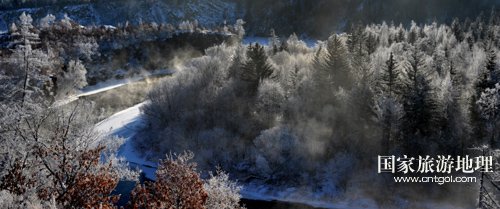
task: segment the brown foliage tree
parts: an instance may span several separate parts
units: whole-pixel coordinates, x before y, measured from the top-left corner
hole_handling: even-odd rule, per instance
[[[113,203],[118,200],[118,196],[111,195],[119,180],[119,174],[110,163],[106,164],[100,162],[105,146],[94,144],[98,136],[93,130],[92,121],[85,108],[77,104],[72,109],[51,109],[29,112],[19,117],[12,117],[15,121],[0,137],[6,140],[0,144],[8,152],[3,166],[5,175],[0,176],[0,190],[5,190],[16,195],[21,195],[28,191],[34,191],[40,200],[48,201],[54,198],[57,204],[64,208],[114,208]]]
[[[139,208],[159,208],[182,209],[196,209],[205,208],[205,203],[208,196],[203,187],[203,183],[199,175],[196,171],[196,164],[187,162],[193,158],[193,153],[187,152],[181,155],[167,155],[167,159],[160,161],[158,169],[156,172],[156,180],[154,183],[150,182],[146,182],[146,184],[137,186],[132,192],[131,197],[130,208],[138,209]]]

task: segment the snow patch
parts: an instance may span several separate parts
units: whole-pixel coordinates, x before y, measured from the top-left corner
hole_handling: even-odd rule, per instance
[[[147,102],[144,102],[119,112],[95,125],[95,130],[102,134],[103,137],[111,135],[123,138],[125,141],[119,149],[118,152],[118,157],[123,157],[130,165],[132,167],[140,169],[148,179],[155,179],[156,163],[144,159],[138,151],[134,148],[132,140],[136,133],[144,125],[144,121],[141,115],[140,108]]]

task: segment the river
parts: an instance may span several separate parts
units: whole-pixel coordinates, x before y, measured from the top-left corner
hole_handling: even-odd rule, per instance
[[[298,203],[294,203],[278,201],[268,201],[248,199],[242,198],[240,203],[248,209],[322,209],[320,208]],[[120,181],[113,194],[120,194],[121,196],[119,202],[116,204],[119,206],[125,206],[129,200],[130,196],[130,192],[135,186],[135,182],[131,181]]]

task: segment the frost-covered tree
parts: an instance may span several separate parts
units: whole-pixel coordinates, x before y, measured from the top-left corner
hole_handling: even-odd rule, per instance
[[[281,42],[276,34],[274,29],[271,29],[271,31],[268,43],[270,46],[272,50],[272,54],[276,54],[279,50],[279,47]]]
[[[269,126],[273,126],[282,116],[284,106],[285,98],[286,94],[282,87],[277,83],[271,81],[267,80],[263,80],[258,89],[255,107],[255,110],[258,115],[258,119]]]
[[[233,27],[236,34],[239,39],[239,40],[243,40],[244,34],[245,36],[245,31],[244,27],[245,21],[241,20],[243,19],[238,19],[234,25]]]
[[[411,147],[416,144],[423,143],[418,141],[420,137],[425,136],[430,137],[437,129],[438,131],[441,117],[439,110],[439,104],[435,97],[435,93],[429,75],[426,71],[423,54],[416,49],[412,49],[408,56],[408,65],[405,72],[406,76],[404,81],[403,94],[403,105],[405,113],[403,120],[403,125],[402,129],[405,133],[404,138],[405,136],[408,141],[407,145]]]
[[[195,27],[194,26],[192,22],[188,21],[181,21],[183,22],[179,23],[178,29],[184,32],[192,32],[190,33],[194,32]]]
[[[399,139],[401,122],[404,114],[403,108],[399,101],[394,97],[384,95],[378,97],[375,103],[376,112],[378,120],[382,127],[382,141],[381,145],[384,153],[389,153],[399,141],[396,141]]]
[[[381,81],[382,97],[378,104],[380,109],[380,115],[382,122],[383,130],[382,139],[383,143],[383,147],[386,151],[390,150],[390,145],[394,142],[395,136],[397,133],[396,125],[394,125],[398,123],[401,116],[399,112],[398,105],[398,98],[399,89],[401,85],[399,78],[399,72],[397,68],[397,64],[395,60],[392,52],[391,52],[388,59],[385,64],[381,77]]]
[[[67,97],[69,93],[70,95],[74,90],[84,88],[87,84],[86,77],[87,71],[85,67],[81,62],[80,60],[73,60],[68,63],[67,70],[65,71],[60,79],[58,79],[57,88],[57,90],[58,96],[63,97]]]
[[[127,169],[120,160],[116,159],[115,154],[118,146],[113,146],[105,141],[97,141],[101,139],[93,127],[95,121],[90,114],[92,106],[78,103],[70,107],[49,108],[44,110],[14,109],[2,105],[2,111],[6,114],[2,119],[1,133],[0,164],[2,170],[0,174],[0,190],[6,190],[15,195],[26,195],[31,191],[42,201],[55,201],[59,207],[96,207],[100,206],[108,208],[117,200],[116,196],[111,195],[120,178],[130,174],[129,178],[134,178],[135,174]],[[8,126],[3,126],[4,122],[8,122],[17,121]]]
[[[462,26],[458,18],[454,18],[452,23],[451,24],[451,29],[455,37],[459,42],[463,41],[464,37],[464,33],[462,27]]]
[[[364,48],[366,48],[364,44],[366,40],[366,36],[363,25],[359,23],[358,24],[352,25],[349,34],[347,42],[347,47],[350,53],[357,54],[355,55],[360,55],[365,52]]]
[[[495,88],[496,83],[500,82],[499,77],[500,73],[496,65],[496,53],[494,49],[491,44],[488,44],[484,53],[484,58],[480,60],[484,63],[478,63],[477,76],[474,80],[475,80],[474,87],[474,93],[471,97],[470,112],[471,110],[471,120],[474,133],[475,137],[479,141],[484,141],[486,137],[488,123],[482,115],[481,111],[478,106],[477,102],[481,97],[482,93],[486,91],[486,89],[491,89]]]
[[[12,35],[14,38],[15,49],[9,59],[8,62],[17,67],[19,71],[17,75],[20,75],[21,83],[19,88],[22,93],[20,105],[23,106],[27,100],[38,99],[36,98],[44,97],[48,93],[43,89],[47,87],[47,82],[49,81],[50,65],[47,54],[39,48],[40,40],[35,28],[33,27],[32,22],[33,20],[30,15],[24,13],[19,17],[18,28]]]
[[[240,71],[244,63],[246,56],[246,50],[244,46],[240,44],[236,46],[235,52],[231,60],[231,65],[229,66],[228,73],[228,79],[232,78],[235,79],[240,79]]]
[[[419,32],[420,28],[418,27],[414,21],[412,21],[410,30],[409,31],[407,34],[406,40],[407,40],[409,44],[415,44],[417,40],[419,37]]]
[[[317,67],[317,77],[319,84],[319,88],[326,88],[334,90],[338,90],[338,88],[349,89],[353,84],[353,80],[350,67],[347,61],[347,57],[346,50],[344,44],[341,40],[337,35],[332,35],[334,36],[329,37],[326,43],[325,53],[323,57],[321,49],[318,52],[321,57],[319,57]]]
[[[6,190],[2,190],[4,191],[0,191],[0,208],[19,209],[42,209],[40,208],[49,209],[57,209],[57,204],[53,198],[51,201],[46,201],[40,200],[36,193],[32,191],[22,195],[13,194]]]
[[[41,19],[40,19],[39,23],[40,27],[45,29],[50,27],[55,21],[56,19],[54,15],[50,14],[48,14],[48,15]]]
[[[309,47],[293,35],[286,41],[287,49],[262,59],[266,53],[261,53],[259,60],[266,60],[262,66],[271,66],[274,71],[261,74],[254,70],[257,65],[251,55],[254,49],[246,48],[241,44],[216,46],[207,50],[206,55],[183,64],[176,76],[152,91],[144,110],[148,124],[142,144],[155,148],[146,150],[161,155],[171,150],[178,151],[190,149],[202,154],[197,161],[212,166],[221,162],[225,169],[251,175],[250,179],[260,178],[272,185],[280,185],[289,182],[315,182],[305,187],[331,194],[342,194],[350,188],[351,179],[357,186],[360,177],[349,172],[353,170],[363,172],[372,170],[372,156],[383,153],[434,154],[469,154],[469,147],[489,141],[491,126],[482,122],[494,121],[491,117],[487,119],[480,113],[492,112],[485,107],[492,106],[495,92],[480,98],[481,93],[492,90],[491,85],[478,89],[477,82],[485,71],[487,81],[496,79],[489,69],[497,72],[498,43],[487,47],[492,36],[472,33],[480,24],[469,27],[469,23],[459,23],[463,41],[457,40],[455,32],[447,25],[432,24],[418,26],[414,22],[408,31],[401,25],[373,24],[361,28],[365,37],[360,47],[352,33],[337,34],[313,47]],[[478,124],[485,136],[480,139],[471,133],[476,126],[472,104],[482,123]],[[362,179],[372,183],[380,181],[378,177],[363,175]],[[248,81],[254,81],[252,94],[248,93]],[[272,50],[272,46],[263,46],[263,52]],[[248,77],[242,75],[249,69],[253,69]],[[356,53],[356,49],[362,48],[363,53]],[[498,140],[498,132],[494,137]]]
[[[294,33],[289,36],[289,37],[286,41],[286,51],[292,54],[302,53],[303,54],[308,54],[311,50],[304,41],[300,40],[296,34]]]
[[[476,102],[481,112],[481,116],[487,121],[488,130],[490,136],[489,143],[491,147],[496,147],[498,142],[497,138],[498,132],[497,127],[500,117],[499,118],[500,112],[500,85],[498,82],[494,88],[488,88],[482,93],[480,99]]]
[[[369,33],[366,38],[365,44],[366,46],[366,50],[369,55],[373,54],[375,51],[378,45],[379,40],[377,40],[377,37],[373,34]]]
[[[397,62],[395,61],[393,52],[391,52],[388,59],[385,64],[386,64],[384,70],[383,68],[381,79],[382,91],[392,97],[397,95],[400,85],[399,76],[400,72],[397,68]]]
[[[208,196],[205,206],[208,209],[243,209],[244,207],[240,206],[240,198],[241,200],[240,190],[243,188],[235,182],[231,181],[228,174],[221,170],[217,168],[215,175],[211,173],[209,179],[205,181],[204,186],[204,190],[207,192]]]
[[[265,52],[264,47],[256,43],[257,44],[248,46],[247,55],[247,62],[243,64],[241,72],[241,80],[248,82],[249,86],[248,93],[254,96],[258,89],[260,83],[262,83],[265,79],[273,77],[274,70],[272,66],[268,62],[268,58]]]
[[[92,56],[97,55],[98,55],[98,50],[99,46],[95,38],[91,37],[89,38],[85,37],[81,37],[81,38],[75,40],[73,44],[75,50],[74,54],[70,54],[65,56],[69,56],[65,59],[73,59],[78,58],[82,60],[82,61],[86,61],[88,62],[92,60]]]
[[[73,27],[73,20],[66,14],[65,13],[63,17],[60,21],[60,25],[61,25],[63,29],[68,30],[72,29]]]
[[[488,88],[494,88],[496,84],[500,81],[500,73],[498,70],[496,61],[497,59],[497,54],[494,48],[490,45],[488,45],[486,53],[487,53],[487,58],[486,62],[485,67],[481,69],[480,74],[480,76],[477,83],[476,88],[478,95]]]
[[[270,129],[262,131],[259,136],[255,138],[254,142],[253,142],[257,150],[256,159],[257,168],[262,176],[272,179],[278,179],[286,177],[291,181],[295,180],[297,176],[289,175],[291,173],[295,173],[300,170],[300,166],[297,166],[300,158],[300,154],[295,154],[299,149],[299,139],[291,131],[289,127],[277,126]],[[298,162],[296,163],[290,163],[292,162]]]

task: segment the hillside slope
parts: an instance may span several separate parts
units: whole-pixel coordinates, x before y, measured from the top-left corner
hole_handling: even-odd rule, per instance
[[[499,8],[500,1],[494,0],[421,0],[417,1],[401,0],[262,0],[146,0],[56,0],[2,0],[0,4],[0,30],[6,30],[9,22],[11,22],[23,12],[30,12],[35,19],[51,13],[61,17],[65,14],[85,25],[95,24],[99,25],[103,24],[114,25],[122,24],[128,21],[133,24],[141,21],[146,22],[169,23],[176,25],[183,20],[197,20],[202,25],[207,26],[222,25],[225,19],[232,24],[237,18],[242,18],[247,22],[246,27],[249,34],[262,36],[270,34],[270,29],[274,28],[278,34],[285,36],[294,32],[317,38],[323,38],[332,33],[346,30],[353,23],[361,22],[366,23],[394,22],[396,24],[402,23],[408,26],[413,19],[420,24],[435,21],[442,23],[450,23],[454,17],[475,19],[482,11],[485,16],[489,16],[492,8]]]
[[[209,27],[222,24],[224,19],[235,20],[234,11],[236,4],[221,0],[199,1],[185,1],[181,3],[173,3],[173,1],[142,1],[128,0],[124,1],[114,0],[109,1],[85,2],[79,2],[62,4],[52,4],[22,8],[12,8],[0,10],[0,30],[6,30],[9,24],[15,21],[23,11],[31,14],[35,20],[43,17],[48,14],[52,14],[61,19],[66,14],[72,19],[83,25],[112,25],[125,24],[128,20],[132,25],[141,22],[171,23],[175,25],[184,20],[197,20],[201,25]]]

